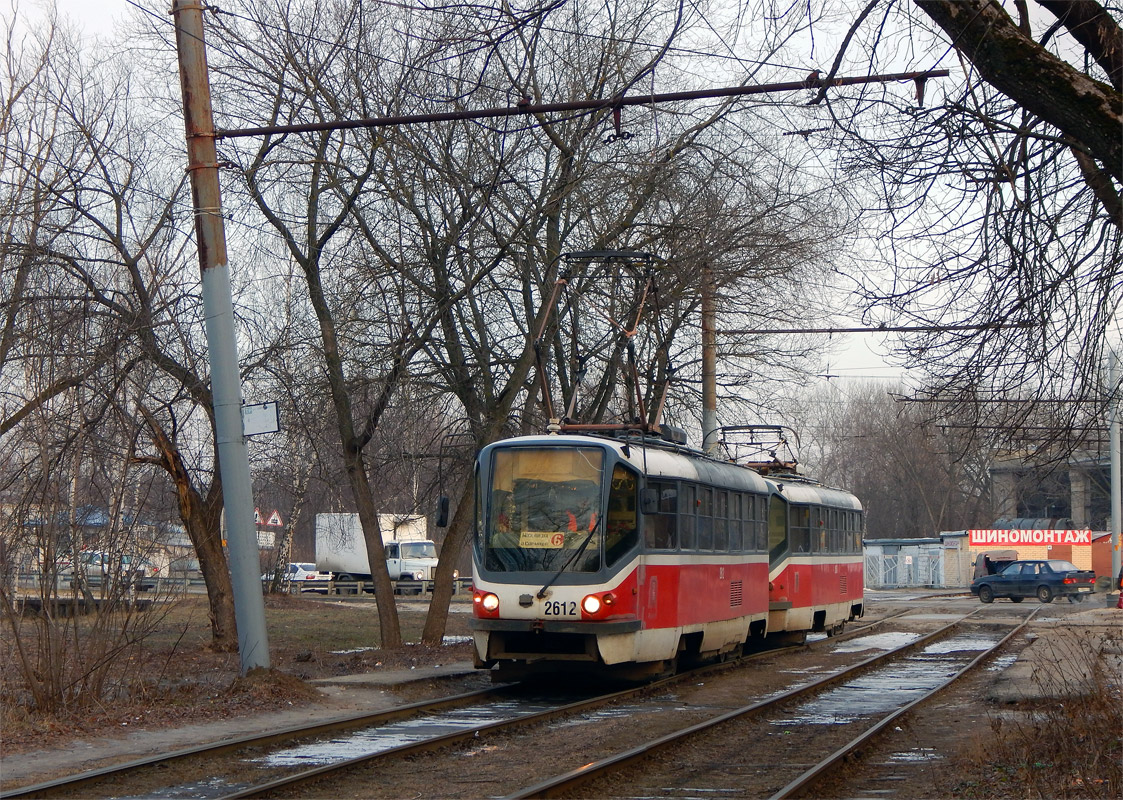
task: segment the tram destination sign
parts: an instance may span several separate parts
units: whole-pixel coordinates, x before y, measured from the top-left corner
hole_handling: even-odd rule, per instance
[[[970,546],[1006,545],[1011,546],[1058,545],[1091,545],[1091,530],[1023,529],[1006,530],[992,529],[968,530]]]

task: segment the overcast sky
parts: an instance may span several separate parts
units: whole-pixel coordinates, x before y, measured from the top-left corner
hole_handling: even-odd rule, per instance
[[[892,345],[890,337],[885,334],[864,335],[836,335],[834,351],[827,362],[825,372],[840,379],[894,378],[903,374],[900,370],[887,366],[883,356]],[[127,0],[55,0],[61,16],[70,18],[79,25],[83,33],[92,37],[111,34],[115,24],[128,18],[137,9]],[[45,0],[22,0],[21,10],[25,18],[32,19],[50,4]],[[841,326],[855,326],[861,323],[836,320],[834,324]]]

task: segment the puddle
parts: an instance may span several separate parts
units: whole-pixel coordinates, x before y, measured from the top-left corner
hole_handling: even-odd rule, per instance
[[[995,659],[985,667],[986,671],[991,672],[1000,672],[1005,670],[1014,664],[1017,660],[1017,654],[1003,655]]]
[[[401,721],[373,729],[356,731],[349,734],[283,749],[269,754],[253,762],[268,767],[295,767],[310,768],[380,752],[440,735],[477,727],[504,719],[514,718],[554,707],[550,704],[529,703],[525,701],[502,701],[483,707],[454,710],[421,718]]]
[[[377,753],[440,735],[468,730],[504,719],[511,719],[557,707],[556,702],[523,699],[495,702],[487,706],[452,710],[416,719],[404,720],[374,728],[359,730],[282,749],[242,762],[246,765],[236,782],[217,777],[200,782],[169,786],[143,796],[150,798],[197,798],[201,800],[222,797],[249,787],[256,780],[268,776],[275,768],[291,768],[308,769]]]
[[[999,639],[996,637],[977,634],[964,634],[943,639],[927,646],[922,651],[927,654],[944,654],[965,651],[981,651],[989,649]]]
[[[650,703],[632,706],[627,705],[601,709],[593,711],[574,718],[559,721],[551,726],[556,729],[581,726],[604,720],[628,718],[644,713],[666,713],[675,711],[684,712],[692,710],[697,710],[679,704],[654,706]],[[652,709],[657,708],[657,712]]]
[[[888,759],[888,763],[920,763],[944,759],[934,748],[919,748],[913,750],[891,754]]]
[[[803,675],[809,675],[822,673],[827,668],[823,664],[800,669],[782,669],[777,671],[782,674]]]
[[[861,637],[840,644],[831,649],[834,653],[853,653],[871,649],[884,650],[891,650],[903,646],[920,638],[920,634],[904,632],[886,632],[888,633],[877,634]]]
[[[867,715],[887,713],[919,697],[955,673],[956,665],[947,663],[942,670],[931,661],[910,661],[895,666],[892,672],[880,670],[860,676],[849,682],[796,709],[792,715],[772,724],[782,726],[846,724]]]
[[[887,714],[917,699],[954,676],[970,659],[973,653],[988,649],[998,638],[975,634],[965,634],[934,643],[921,652],[891,666],[863,674],[798,707],[786,718],[773,722],[773,726],[830,725],[846,724],[866,716]],[[914,634],[887,634],[881,637],[867,637],[876,641],[866,642],[863,648],[882,647],[888,649],[890,640],[909,641],[918,637]]]
[[[442,638],[442,645],[451,645],[469,643],[474,641],[473,636],[459,635],[449,635]],[[330,654],[337,655],[348,655],[374,651],[380,649],[372,646],[365,646],[350,649],[330,651]],[[412,646],[417,643],[406,643],[406,646]]]

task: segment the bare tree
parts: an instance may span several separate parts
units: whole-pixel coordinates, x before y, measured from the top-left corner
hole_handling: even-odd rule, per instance
[[[957,66],[954,76],[917,87],[920,104],[908,106],[870,92],[854,102],[819,94],[846,150],[844,160],[851,174],[869,177],[876,201],[867,206],[873,230],[883,232],[875,265],[862,280],[871,318],[925,329],[907,337],[899,355],[926,375],[926,395],[972,404],[979,398],[1070,400],[1056,426],[1060,438],[1081,425],[1088,407],[1102,409],[1106,401],[1099,377],[1104,347],[1119,336],[1123,223],[1120,204],[1123,110],[1122,36],[1118,11],[1089,0],[1044,0],[1006,4],[985,0],[919,0],[914,4],[893,3],[856,21],[835,64],[883,62],[904,53],[927,66]],[[984,403],[987,425],[1015,428],[1029,422],[1032,403]],[[909,51],[895,49],[907,36]]]
[[[969,419],[943,416],[940,411],[899,400],[901,387],[893,387],[894,393],[878,383],[847,385],[845,393],[830,385],[806,400],[805,439],[814,441],[820,450],[808,463],[816,478],[851,491],[861,498],[866,511],[866,534],[870,539],[931,537],[941,530],[956,530],[992,524],[994,515],[990,494],[989,468],[998,449],[996,432],[980,431]]]
[[[232,597],[220,530],[221,485],[216,471],[204,350],[196,328],[198,301],[187,255],[188,239],[177,231],[177,205],[182,204],[185,180],[147,120],[129,100],[139,76],[115,61],[90,66],[74,41],[57,34],[43,43],[50,67],[39,71],[34,94],[23,92],[24,111],[31,116],[24,146],[8,175],[16,176],[30,202],[11,228],[3,270],[14,273],[13,294],[4,301],[9,334],[2,367],[9,392],[0,431],[11,432],[33,411],[81,387],[85,403],[114,404],[140,416],[157,455],[137,451],[135,460],[160,465],[173,480],[180,512],[198,553],[211,605],[213,646],[220,648],[236,647]]]

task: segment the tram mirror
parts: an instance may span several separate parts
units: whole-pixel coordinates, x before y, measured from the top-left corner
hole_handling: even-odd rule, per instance
[[[448,526],[449,506],[449,497],[443,495],[438,498],[435,525],[442,528]]]
[[[658,512],[659,508],[659,493],[657,489],[651,488],[645,488],[640,490],[640,502],[642,514],[654,514]]]

